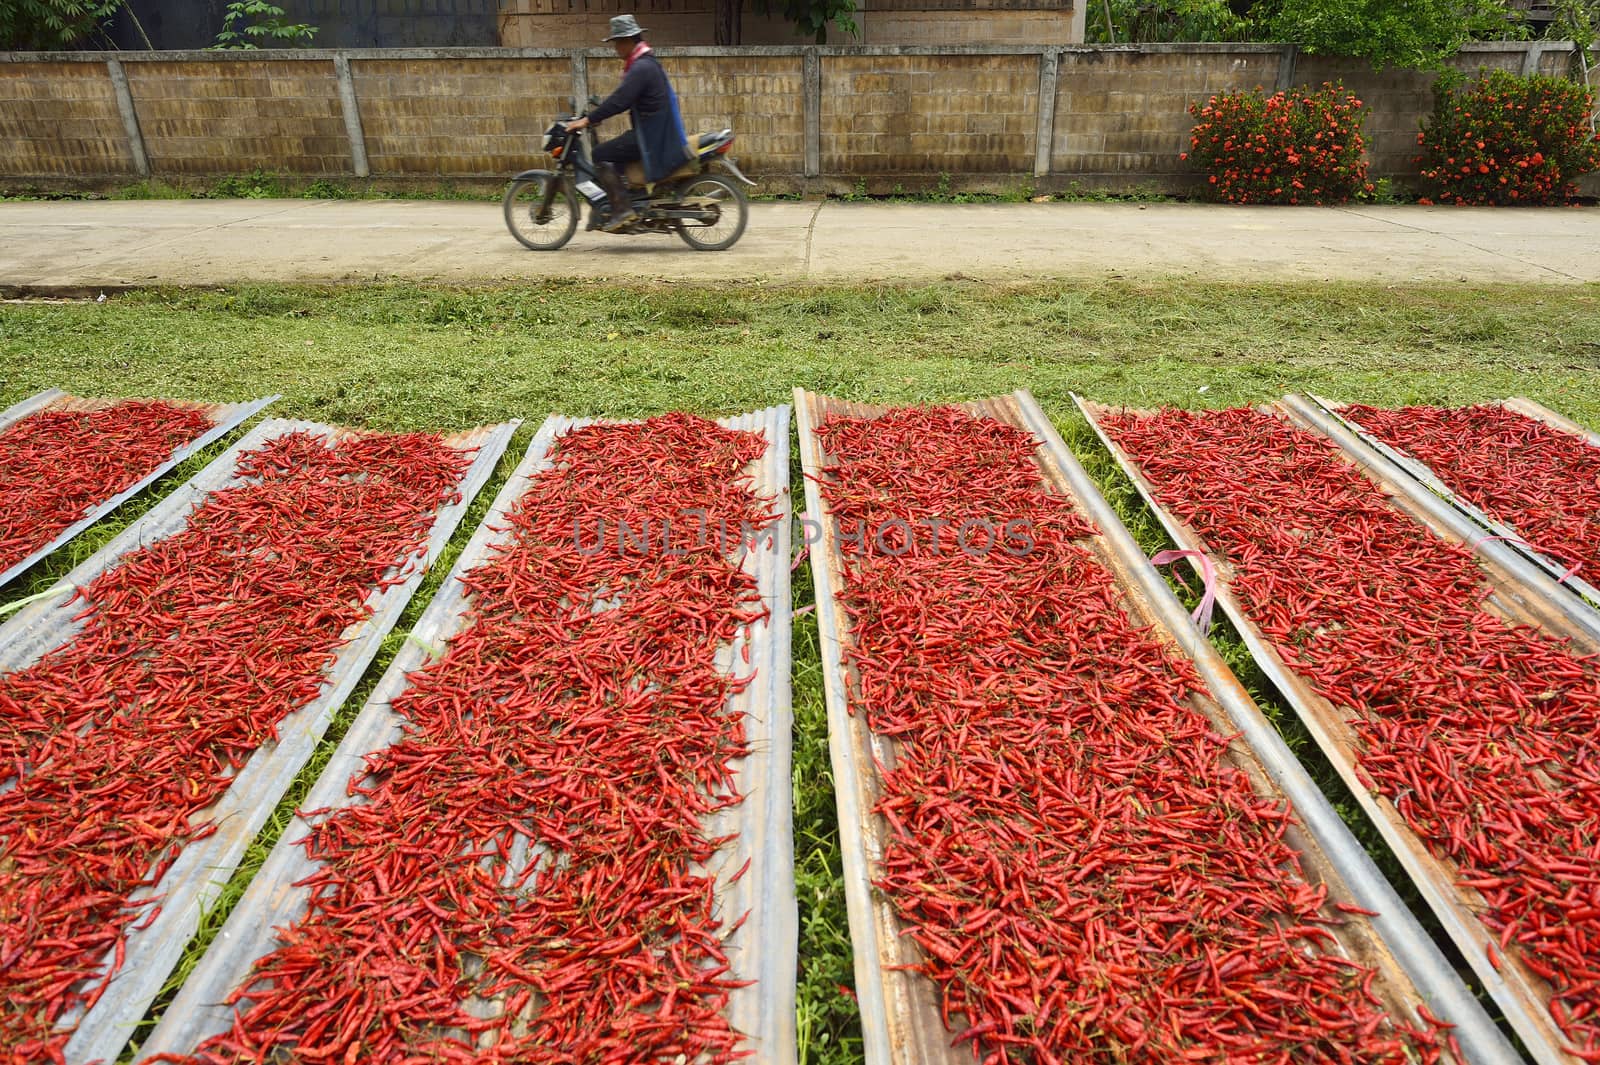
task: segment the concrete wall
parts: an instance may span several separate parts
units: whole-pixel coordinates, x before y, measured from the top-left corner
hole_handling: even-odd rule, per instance
[[[508,174],[529,167],[539,139],[554,115],[566,113],[572,94],[571,61],[564,58],[486,58],[467,63],[444,59],[364,59],[353,56],[349,62],[369,167],[374,174],[430,175],[439,173],[441,160],[456,174]]]
[[[1087,47],[770,47],[662,49],[692,131],[732,125],[739,136],[734,153],[767,190],[821,192],[915,190],[947,180],[956,189],[1085,188],[1183,191],[1196,181],[1178,158],[1193,122],[1186,108],[1218,91],[1343,81],[1374,110],[1367,127],[1375,176],[1406,177],[1414,172],[1415,130],[1431,107],[1432,75],[1402,71],[1375,73],[1364,63],[1297,55],[1291,48],[1270,45],[1202,44]],[[577,97],[610,91],[621,67],[609,50],[420,49],[251,53],[0,54],[0,182],[20,184],[115,184],[138,176],[199,177],[261,169],[291,175],[497,180],[539,162],[537,135]],[[1570,45],[1536,42],[1471,46],[1455,65],[1563,73],[1572,59]]]
[[[979,175],[1027,174],[1034,163],[1033,139],[1038,127],[1039,56],[1023,54],[842,55],[821,57],[821,172],[826,175],[924,175],[945,172]]]

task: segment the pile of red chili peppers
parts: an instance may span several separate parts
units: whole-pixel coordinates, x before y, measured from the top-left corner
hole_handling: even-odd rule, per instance
[[[118,969],[130,925],[155,916],[152,904],[129,902],[133,891],[157,883],[184,846],[215,831],[203,813],[229,788],[233,774],[290,713],[314,699],[347,627],[367,617],[373,591],[400,578],[386,574],[423,549],[438,508],[457,496],[471,454],[424,434],[325,438],[301,432],[282,435],[239,457],[236,483],[208,495],[179,532],[132,553],[75,594],[84,603],[78,635],[28,668],[0,676],[0,1038],[0,1052],[13,1060],[57,1060],[67,1035],[55,1027],[75,1007],[93,1004]]]
[[[767,449],[762,437],[673,414],[643,423],[581,427],[556,440],[550,468],[535,477],[509,517],[510,539],[464,579],[471,594],[467,625],[392,705],[407,723],[402,740],[369,758],[367,772],[349,783],[359,802],[332,812],[306,838],[307,853],[321,865],[310,879],[310,906],[232,998],[241,1008],[232,1031],[205,1044],[200,1061],[514,1061],[539,1063],[726,1062],[745,1055],[722,1011],[734,986],[723,947],[729,916],[717,912],[713,880],[698,867],[730,840],[705,835],[706,816],[741,801],[729,763],[746,754],[744,725],[724,704],[749,678],[732,678],[716,665],[717,649],[764,612],[754,583],[718,530],[765,525],[768,508],[744,470]]]
[[[1398,510],[1327,441],[1267,413],[1245,410],[1106,415],[1102,425],[1143,470],[1161,504],[1201,534],[1208,550],[1232,566],[1231,586],[1250,618],[1288,663],[1348,717],[1359,739],[1359,770],[1435,853],[1455,863],[1460,883],[1482,893],[1482,919],[1497,939],[1488,958],[1498,968],[1505,950],[1551,984],[1550,1014],[1584,1060],[1600,1061],[1600,683],[1600,663],[1526,627],[1510,625],[1484,608],[1489,589],[1467,550],[1443,542]]]
[[[100,503],[131,487],[171,458],[174,452],[207,432],[214,424],[204,409],[153,401],[132,400],[93,410],[46,409],[24,417],[0,433],[0,572],[38,550]]]
[[[1393,410],[1353,404],[1340,412],[1389,445],[1426,463],[1451,490],[1497,520],[1516,529],[1528,543],[1566,565],[1581,564],[1588,575],[1600,581],[1600,451],[1582,439],[1495,403],[1460,408],[1408,407]]]
[[[1128,619],[1110,574],[1080,541],[1094,532],[1065,499],[1046,490],[1029,433],[951,409],[892,411],[874,419],[831,418],[817,431],[830,458],[822,491],[841,528],[853,709],[896,745],[893,764],[880,768],[886,836],[880,888],[926,959],[917,969],[937,983],[946,1022],[988,1062],[1075,1063],[1089,1061],[1394,1062],[1439,1060],[1438,1038],[1390,1016],[1372,988],[1376,973],[1341,956],[1329,929],[1344,921],[1322,887],[1308,883],[1284,834],[1294,815],[1282,803],[1258,793],[1229,756],[1230,743],[1189,700],[1201,687],[1192,669]]]

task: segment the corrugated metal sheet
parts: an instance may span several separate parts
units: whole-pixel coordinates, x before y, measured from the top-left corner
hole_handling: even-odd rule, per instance
[[[730,711],[744,714],[751,755],[736,767],[736,779],[746,799],[709,828],[714,834],[738,833],[738,838],[718,854],[711,872],[725,878],[751,859],[748,874],[719,892],[720,911],[731,920],[749,909],[751,918],[727,942],[732,979],[755,982],[730,994],[730,1021],[749,1036],[758,1062],[790,1065],[795,1059],[795,988],[797,920],[794,892],[790,776],[791,747],[788,432],[789,408],[779,407],[718,421],[724,427],[763,432],[772,445],[754,473],[757,491],[774,495],[781,513],[774,535],[745,557],[744,566],[755,575],[772,617],[745,632],[756,680],[728,703]],[[374,691],[304,803],[304,809],[336,808],[350,803],[346,781],[362,772],[365,756],[391,746],[401,736],[401,720],[389,706],[407,685],[406,674],[419,668],[465,626],[469,604],[460,577],[484,562],[491,548],[510,536],[503,519],[527,489],[531,479],[549,466],[548,449],[561,434],[592,421],[553,416],[544,423],[521,462]],[[308,892],[293,885],[316,869],[298,843],[303,832],[287,830],[140,1053],[185,1053],[231,1025],[234,1010],[220,1003],[277,944],[272,930],[304,915]],[[731,672],[737,660],[745,671],[737,642],[725,650],[721,665]]]
[[[45,545],[0,573],[0,588],[4,586],[37,562],[61,547],[167,472],[281,397],[274,395],[256,400],[230,404],[210,404],[176,400],[162,400],[175,406],[204,410],[212,420],[213,427],[193,442],[176,450],[170,459],[128,488],[97,505]],[[0,413],[0,432],[29,415],[47,409],[55,410],[86,411],[102,409],[127,400],[102,398],[88,399],[73,396],[51,388]]]
[[[1425,462],[1377,438],[1347,415],[1348,405],[1307,393],[1319,410],[1311,413],[1311,427],[1327,435],[1328,423],[1315,415],[1320,413],[1332,418],[1335,424],[1347,430],[1371,451],[1395,467],[1397,471],[1413,478],[1430,492],[1447,502],[1480,526],[1488,533],[1509,539],[1500,542],[1537,566],[1552,581],[1557,583],[1555,594],[1575,594],[1585,600],[1591,609],[1600,609],[1600,590],[1576,574],[1566,576],[1568,566],[1541,553],[1526,543],[1526,538],[1514,527],[1496,519],[1456,493]],[[1513,400],[1502,404],[1506,409],[1548,424],[1553,428],[1587,439],[1583,431],[1577,427],[1566,429],[1510,405],[1519,401]],[[1545,411],[1546,416],[1560,419],[1558,415]]]
[[[966,410],[1029,431],[1042,443],[1037,458],[1047,485],[1068,497],[1101,531],[1088,546],[1114,578],[1130,619],[1151,627],[1173,654],[1193,660],[1210,693],[1193,701],[1223,735],[1241,733],[1230,755],[1261,793],[1291,804],[1300,822],[1288,835],[1311,879],[1327,884],[1330,898],[1380,912],[1380,918],[1353,920],[1335,931],[1344,955],[1379,970],[1373,989],[1397,1015],[1414,1018],[1418,1002],[1458,1025],[1457,1033],[1475,1062],[1514,1062],[1518,1060],[1211,645],[1197,633],[1185,612],[1029,394],[1025,392],[963,405]],[[916,946],[902,937],[893,909],[870,885],[881,865],[884,824],[870,812],[881,795],[873,758],[892,766],[895,745],[869,732],[864,715],[850,715],[842,645],[850,640],[842,611],[842,558],[830,517],[815,482],[830,458],[821,451],[814,429],[832,416],[874,417],[886,408],[846,403],[796,390],[796,403],[809,514],[823,525],[823,540],[813,552],[833,766],[839,805],[847,895],[868,1065],[971,1065],[972,1055],[951,1049],[931,980],[895,968],[920,962]]]
[[[1544,1065],[1561,1065],[1575,1060],[1558,1049],[1565,1043],[1550,1019],[1544,983],[1508,954],[1497,972],[1485,954],[1491,937],[1476,915],[1487,907],[1477,890],[1460,886],[1453,866],[1434,858],[1389,801],[1372,793],[1356,774],[1356,739],[1343,714],[1279,657],[1231,591],[1232,567],[1212,555],[1219,578],[1217,599],[1264,673],[1285,696],[1373,823],[1535,1059]],[[1486,604],[1509,621],[1537,626],[1552,634],[1572,636],[1579,651],[1600,651],[1600,644],[1561,620],[1565,616],[1542,601],[1510,567],[1531,568],[1529,564],[1495,543],[1479,543],[1473,547],[1493,592]],[[1397,508],[1449,542],[1464,543],[1474,536],[1472,524],[1435,497],[1429,505],[1424,489],[1379,462],[1363,462],[1347,450],[1347,457]],[[1174,542],[1185,548],[1201,550],[1201,536],[1158,504],[1150,485],[1131,458],[1102,430],[1097,419],[1115,409],[1080,399],[1078,405]],[[1285,403],[1262,407],[1306,429],[1309,423]]]
[[[315,747],[336,709],[351,691],[477,493],[486,482],[519,423],[513,422],[448,436],[451,446],[480,449],[462,482],[460,502],[441,509],[432,528],[423,564],[413,565],[405,581],[383,590],[372,602],[373,614],[347,631],[317,700],[289,716],[278,727],[280,741],[260,748],[241,769],[229,790],[205,816],[219,825],[216,833],[187,847],[156,888],[135,897],[162,896],[161,913],[146,929],[129,932],[124,969],[89,1013],[70,1019],[79,1025],[65,1052],[70,1063],[114,1058],[127,1041],[192,936],[202,912],[225,886],[245,851]],[[288,432],[308,431],[331,436],[349,431],[309,422],[270,420],[262,424],[73,571],[56,587],[65,592],[116,566],[123,555],[182,530],[191,512],[209,493],[239,481],[233,474],[240,454]],[[82,605],[66,605],[64,594],[29,604],[0,630],[0,672],[25,668],[47,652],[69,642],[81,627],[70,620]]]

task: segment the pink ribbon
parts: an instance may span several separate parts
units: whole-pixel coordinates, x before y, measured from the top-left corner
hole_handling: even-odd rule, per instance
[[[1157,554],[1150,559],[1153,565],[1160,566],[1174,563],[1183,558],[1197,559],[1205,589],[1199,604],[1190,616],[1203,635],[1208,634],[1211,623],[1217,588],[1216,573],[1212,560],[1201,550],[1167,550]],[[1181,575],[1178,579],[1182,583]]]
[[[1468,541],[1466,546],[1470,550],[1478,544],[1493,541],[1507,542],[1521,545],[1541,554],[1565,562],[1571,561],[1569,557],[1534,545],[1518,537],[1506,536],[1490,536],[1479,539],[1475,538]],[[1557,580],[1557,584],[1563,584],[1580,570],[1583,563],[1579,561],[1571,565]]]

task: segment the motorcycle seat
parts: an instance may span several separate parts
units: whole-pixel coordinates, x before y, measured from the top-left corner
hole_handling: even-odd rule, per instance
[[[733,131],[727,127],[718,131],[705,133],[689,138],[686,143],[691,159],[675,171],[664,178],[663,182],[669,182],[690,176],[698,172],[703,159],[734,139]],[[626,164],[623,170],[624,179],[632,186],[644,188],[648,185],[642,163],[635,161]]]

